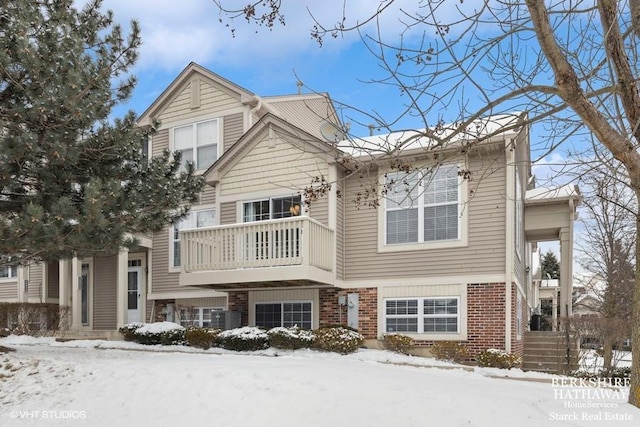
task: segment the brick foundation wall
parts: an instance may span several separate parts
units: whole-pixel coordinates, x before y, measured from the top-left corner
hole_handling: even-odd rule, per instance
[[[505,349],[505,283],[489,283],[487,284],[469,284],[467,287],[467,313],[468,317],[467,324],[467,344],[471,355],[475,355],[479,351],[489,348]]]
[[[228,292],[228,311],[237,311],[241,313],[241,325],[248,325],[248,315],[249,311],[248,300],[248,291],[235,291],[231,292]]]
[[[378,307],[377,306],[377,288],[368,288],[346,289],[329,288],[319,290],[319,299],[320,303],[319,312],[319,326],[336,325],[341,323],[347,325],[347,306],[340,306],[338,303],[338,297],[354,293],[359,294],[358,313],[358,331],[367,339],[374,339],[378,337],[377,324]]]
[[[175,299],[170,299],[168,300],[156,300],[152,303],[155,305],[154,317],[149,321],[154,322],[162,322],[167,320],[163,310],[170,304],[175,304]],[[174,315],[174,321],[178,320]],[[148,315],[151,316],[151,313]]]

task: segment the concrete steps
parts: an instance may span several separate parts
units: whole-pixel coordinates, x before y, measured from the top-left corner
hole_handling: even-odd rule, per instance
[[[527,331],[524,335],[524,348],[522,369],[552,373],[564,373],[578,369],[579,355],[578,342],[574,337],[570,336],[567,343],[567,337],[564,333],[547,331]]]

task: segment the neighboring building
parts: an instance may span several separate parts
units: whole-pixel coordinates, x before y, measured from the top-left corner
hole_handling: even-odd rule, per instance
[[[356,173],[347,169],[349,155],[363,157],[369,148],[394,142],[401,134],[363,138],[360,149],[330,141],[342,126],[327,94],[306,94],[261,98],[192,62],[140,117],[139,126],[147,126],[159,118],[162,126],[149,142],[150,156],[168,149],[182,151],[183,159],[193,161],[208,183],[199,202],[184,221],[152,236],[142,237],[138,247],[105,257],[67,260],[0,272],[0,301],[52,301],[72,308],[71,330],[79,332],[113,331],[131,321],[173,320],[190,325],[216,326],[240,323],[267,327],[297,325],[307,328],[343,323],[356,327],[371,341],[387,333],[404,333],[426,345],[440,339],[466,342],[473,352],[490,347],[522,352],[522,332],[527,329],[531,310],[539,304],[529,271],[532,249],[538,240],[561,239],[563,270],[571,278],[572,221],[580,193],[530,193],[531,171],[528,127],[519,124],[520,115],[492,117],[477,124],[505,131],[441,165],[432,178],[405,177],[392,168],[390,161],[377,162]],[[354,203],[371,185],[393,179],[406,179],[419,190],[406,192],[402,187],[387,194],[377,209]],[[434,156],[419,137],[399,154],[396,160],[410,159],[413,165],[429,165]],[[303,190],[315,179],[334,183],[323,197],[309,203]]]

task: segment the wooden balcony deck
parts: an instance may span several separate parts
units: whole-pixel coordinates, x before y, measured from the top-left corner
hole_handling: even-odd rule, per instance
[[[221,289],[237,287],[241,285],[272,286],[276,283],[287,285],[298,285],[313,282],[329,285],[333,283],[334,257],[334,231],[307,216],[282,219],[244,223],[181,231],[181,248],[182,268],[180,276],[180,284],[185,286],[206,285]]]

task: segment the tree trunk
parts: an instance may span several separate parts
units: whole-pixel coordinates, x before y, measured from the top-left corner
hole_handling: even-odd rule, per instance
[[[612,366],[613,352],[613,343],[611,338],[606,334],[603,341],[603,359],[604,357],[603,365],[603,369],[607,372],[611,370]]]
[[[629,403],[640,408],[640,239],[636,239],[636,258],[635,279],[632,315],[632,356],[631,379],[629,399]],[[640,231],[640,214],[636,218],[636,232]],[[637,200],[640,200],[640,188],[634,186]]]

